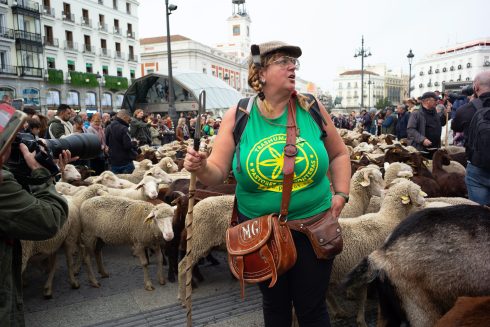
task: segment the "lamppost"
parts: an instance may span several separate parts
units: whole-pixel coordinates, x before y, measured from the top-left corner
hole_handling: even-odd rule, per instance
[[[166,10],[166,17],[167,39],[167,45],[168,67],[168,78],[169,82],[168,99],[168,112],[173,122],[175,127],[177,126],[177,120],[178,118],[175,106],[174,97],[172,69],[171,49],[170,30],[169,21],[169,17],[173,11],[177,9],[177,5],[169,4],[167,0],[165,0]]]
[[[411,91],[411,67],[414,56],[414,55],[411,49],[410,50],[407,56],[409,64],[409,81],[408,96],[410,99]]]
[[[102,114],[102,104],[101,91],[101,87],[105,82],[103,76],[99,74],[99,73],[97,70],[96,78],[98,82],[98,88],[99,92],[98,96],[99,100],[99,112],[101,116]]]
[[[370,88],[371,84],[373,84],[375,83],[370,80],[370,75],[372,74],[368,74],[368,83],[367,81],[368,87],[368,106],[371,107],[371,95]],[[373,86],[374,88],[374,85]]]
[[[360,55],[361,59],[361,108],[365,107],[364,106],[364,100],[363,96],[364,82],[363,83],[364,77],[364,58],[365,58],[372,55],[371,52],[364,48],[364,39],[362,35],[362,41],[361,48],[357,50],[356,51],[354,55],[355,58],[359,57]]]

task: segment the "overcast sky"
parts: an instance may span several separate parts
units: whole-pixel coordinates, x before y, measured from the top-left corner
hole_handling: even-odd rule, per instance
[[[299,76],[305,80],[313,82],[325,90],[330,91],[339,67],[360,69],[361,63],[360,58],[353,58],[353,54],[361,45],[361,34],[365,39],[365,46],[371,50],[372,56],[366,59],[365,64],[387,63],[388,67],[398,72],[402,69],[408,73],[408,64],[406,56],[411,48],[415,56],[414,61],[443,47],[480,38],[490,38],[490,28],[488,24],[490,9],[490,0],[369,0],[246,0],[246,8],[251,18],[251,39],[253,44],[273,40],[280,40],[300,46],[303,51]],[[226,19],[232,15],[232,0],[170,0],[170,4],[176,4],[178,8],[170,17],[170,29],[172,35],[179,34],[210,46],[227,41],[228,33]],[[139,38],[166,35],[165,0],[140,0],[139,13]]]

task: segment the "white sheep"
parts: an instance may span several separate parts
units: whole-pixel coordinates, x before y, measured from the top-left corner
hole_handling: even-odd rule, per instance
[[[145,200],[150,199],[152,200],[157,198],[159,190],[159,180],[158,180],[151,176],[144,176],[142,180],[133,188],[120,189],[108,188],[108,194],[135,200]]]
[[[172,220],[174,209],[169,205],[164,203],[154,206],[150,203],[111,196],[96,197],[84,202],[80,211],[80,217],[82,225],[82,242],[86,248],[84,259],[88,272],[89,280],[92,286],[101,287],[95,276],[92,267],[90,256],[95,255],[99,271],[102,277],[109,277],[103,265],[101,255],[101,248],[96,245],[98,239],[107,244],[131,244],[135,254],[139,259],[144,271],[144,284],[146,290],[155,290],[148,275],[148,262],[145,255],[145,247],[153,248],[157,257],[157,270],[158,280],[161,285],[165,284],[163,272],[163,257],[161,252],[160,245],[163,241],[170,241],[173,237]]]
[[[209,197],[200,201],[194,206],[193,213],[194,218],[193,222],[192,251],[181,260],[178,266],[179,291],[178,298],[183,302],[185,298],[185,272],[188,261],[191,268],[202,258],[206,256],[213,248],[218,247],[226,249],[226,231],[230,223],[234,199],[234,195],[226,195],[224,196]]]
[[[87,188],[87,186],[75,186],[71,184],[64,182],[56,182],[55,187],[58,192],[64,195],[67,195],[72,196],[76,194],[82,190]]]
[[[417,184],[407,180],[401,180],[390,188],[389,192],[385,193],[379,212],[366,214],[355,218],[339,218],[339,222],[342,228],[342,233],[344,244],[344,249],[335,259],[333,265],[330,282],[337,285],[351,269],[363,258],[380,246],[389,234],[402,220],[406,218],[411,210],[413,206],[423,206],[425,202],[424,198],[425,194]],[[358,326],[367,326],[365,322],[364,313],[366,297],[366,290],[364,289],[362,293],[356,295],[359,310],[357,317]],[[331,308],[332,316],[341,316],[346,314],[339,307],[332,294],[327,291],[327,301]]]
[[[81,180],[81,175],[74,165],[70,164],[66,164],[64,168],[61,172],[61,181],[64,182],[71,183],[69,182],[77,181]]]
[[[178,167],[177,165],[172,158],[168,157],[164,157],[156,164],[167,173],[174,173],[178,172]]]
[[[143,177],[145,172],[152,168],[153,166],[152,162],[148,159],[145,159],[140,162],[134,161],[133,161],[135,168],[131,174],[115,174],[118,178],[127,180],[133,183],[139,183]]]
[[[127,188],[131,188],[135,187],[136,184],[124,179],[120,178],[114,173],[110,171],[103,171],[99,176],[91,177],[88,178],[84,181],[88,181],[95,184],[95,183],[104,185],[111,188],[116,188],[120,189]]]
[[[74,197],[65,197],[68,203],[69,209],[68,217],[65,223],[59,231],[51,239],[40,241],[22,241],[22,271],[24,271],[30,258],[37,254],[41,254],[48,255],[49,269],[48,277],[44,287],[43,293],[45,298],[52,298],[52,286],[54,275],[56,268],[56,254],[59,248],[63,245],[65,252],[69,281],[72,288],[78,289],[80,285],[78,281],[75,277],[76,268],[73,262],[73,255],[78,251],[81,228],[80,224],[79,211],[80,205],[86,200],[95,196],[104,195],[107,188],[101,185],[92,185],[79,192]]]
[[[371,196],[381,196],[381,190],[384,188],[382,175],[378,167],[373,165],[370,165],[355,172],[351,179],[350,186],[350,199],[341,212],[340,217],[354,217],[359,216],[365,213],[368,207]]]

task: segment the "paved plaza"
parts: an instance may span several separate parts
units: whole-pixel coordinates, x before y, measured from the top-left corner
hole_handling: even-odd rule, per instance
[[[105,327],[114,326],[186,326],[185,310],[180,305],[177,299],[177,283],[168,282],[161,287],[156,280],[155,258],[151,256],[150,275],[156,290],[150,292],[144,290],[142,269],[137,259],[131,255],[129,246],[106,246],[103,251],[104,261],[111,277],[98,279],[102,286],[98,289],[90,286],[87,279],[86,270],[84,266],[78,276],[81,286],[78,290],[71,289],[67,280],[65,259],[63,252],[58,255],[58,270],[55,277],[53,291],[53,299],[45,300],[42,295],[42,290],[45,280],[45,276],[39,263],[34,261],[27,269],[25,279],[28,284],[24,289],[24,296],[26,304],[26,326],[31,327],[76,327],[99,326]],[[249,285],[245,288],[246,300],[241,300],[238,282],[232,278],[227,266],[225,252],[213,252],[221,264],[214,266],[205,263],[199,267],[205,279],[193,293],[193,326],[213,326],[218,327],[233,326],[240,327],[263,326],[260,294],[257,287]],[[333,321],[333,326],[355,326],[355,320],[351,318],[347,320]],[[367,316],[370,321],[374,321],[375,310],[371,300]],[[167,266],[163,270],[167,273]]]

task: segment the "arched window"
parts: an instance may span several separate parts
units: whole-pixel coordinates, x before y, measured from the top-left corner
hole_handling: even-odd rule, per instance
[[[108,92],[104,92],[102,95],[102,100],[101,98],[102,104],[102,108],[105,109],[111,109],[112,107],[112,94]]]
[[[61,103],[60,98],[60,91],[59,91],[55,89],[50,89],[47,91],[46,100],[46,105],[48,108],[49,109],[56,109],[60,104]]]
[[[71,106],[72,107],[79,107],[80,105],[80,99],[79,92],[78,92],[74,90],[70,90],[67,94],[67,105]]]
[[[123,94],[116,94],[116,96],[115,107],[119,109],[121,108],[123,102],[124,96]]]
[[[96,101],[96,93],[94,92],[88,91],[87,93],[86,91],[85,103],[86,109],[91,109],[93,110],[97,108]]]
[[[7,86],[2,86],[4,87],[0,87],[0,99],[5,95],[9,95],[13,100],[16,96],[16,93],[14,88]]]

